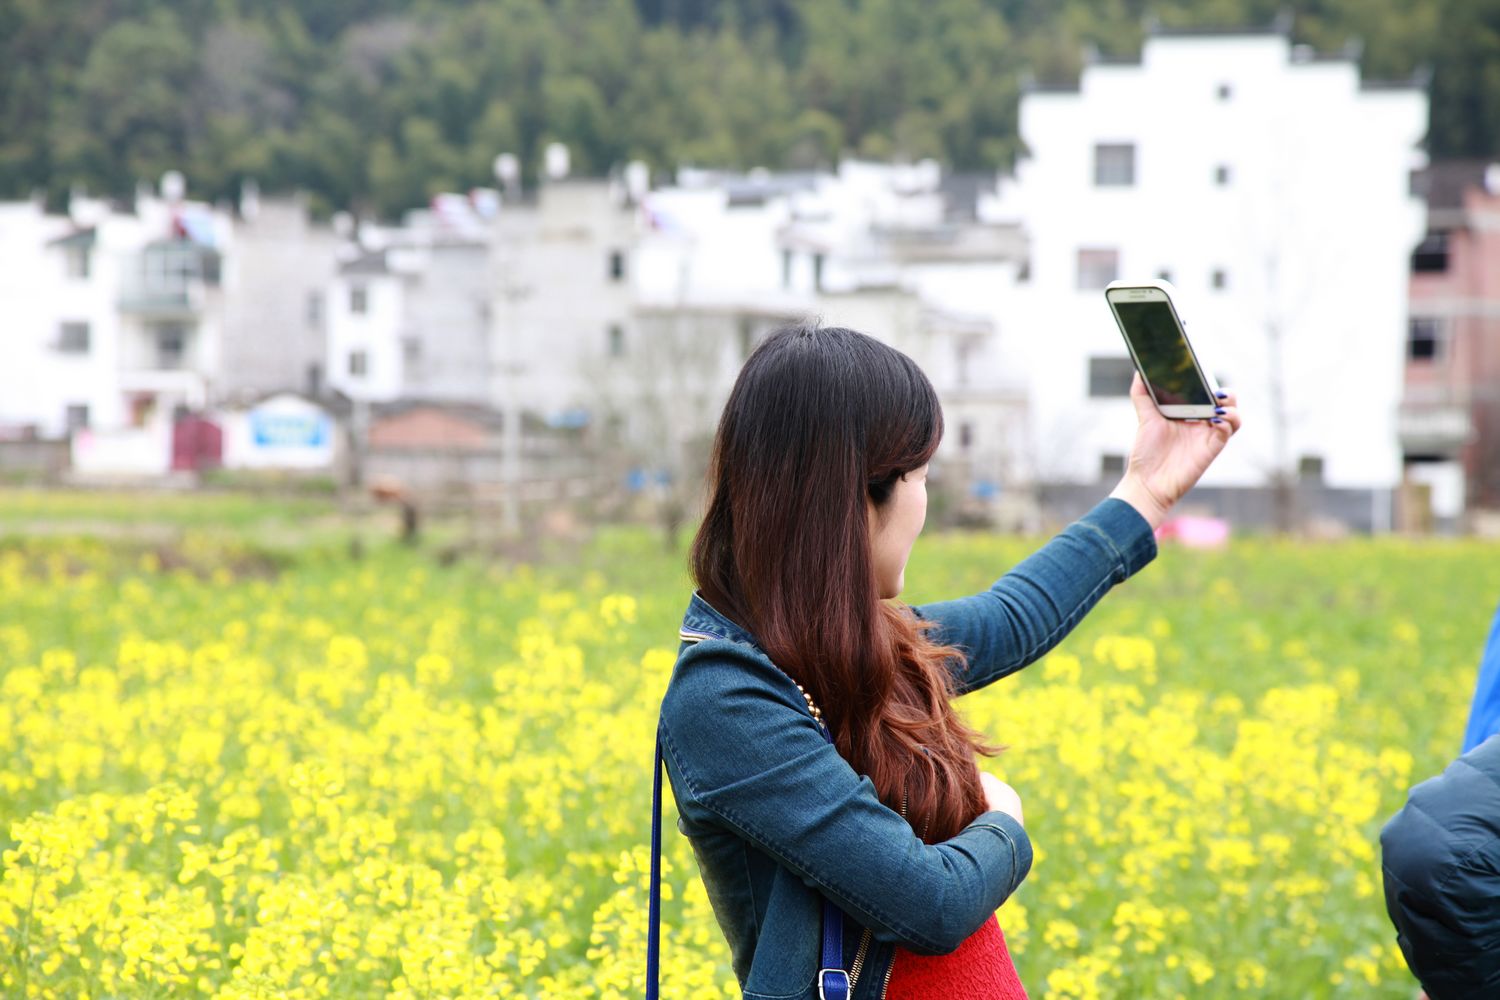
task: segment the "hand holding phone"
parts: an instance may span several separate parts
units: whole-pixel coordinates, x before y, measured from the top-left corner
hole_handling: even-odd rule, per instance
[[[1171,286],[1163,280],[1140,283],[1112,282],[1105,293],[1137,368],[1130,395],[1139,421],[1123,480],[1110,495],[1134,505],[1153,528],[1159,527],[1177,501],[1193,487],[1242,424],[1235,394],[1221,391],[1199,363],[1171,301]]]
[[[1158,410],[1166,418],[1180,420],[1212,420],[1216,414],[1218,387],[1200,364],[1187,336],[1172,299],[1173,287],[1163,279],[1139,282],[1115,281],[1105,287],[1105,296],[1135,363]]]

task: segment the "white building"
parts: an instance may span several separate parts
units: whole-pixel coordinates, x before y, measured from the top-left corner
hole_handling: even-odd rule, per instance
[[[328,385],[353,398],[373,402],[418,398],[436,401],[488,403],[493,386],[493,280],[489,234],[492,221],[451,203],[454,198],[469,206],[464,196],[443,196],[444,211],[412,211],[400,227],[363,226],[355,241],[340,248],[341,260],[322,300],[327,333],[326,366]]]
[[[1020,132],[1029,156],[981,209],[984,217],[1020,223],[1032,243],[1025,282],[995,296],[1002,323],[1017,332],[1006,344],[1007,363],[1027,376],[1036,474],[1042,483],[1091,483],[1117,474],[1130,441],[1129,358],[1100,291],[1110,279],[1167,276],[1181,292],[1179,307],[1202,359],[1239,396],[1246,427],[1204,480],[1204,487],[1262,488],[1279,469],[1346,494],[1351,519],[1382,529],[1389,523],[1388,497],[1401,477],[1397,429],[1406,329],[1407,259],[1423,232],[1423,204],[1409,192],[1409,174],[1425,161],[1418,147],[1427,127],[1427,100],[1421,84],[1378,85],[1362,80],[1353,56],[1319,57],[1277,30],[1236,34],[1151,34],[1135,62],[1090,62],[1073,88],[1031,88],[1020,101]]]
[[[106,202],[75,195],[66,216],[49,215],[34,201],[0,205],[0,295],[5,302],[6,362],[0,366],[0,424],[9,434],[59,438],[74,432],[74,466],[89,472],[164,473],[171,463],[171,423],[178,412],[202,409],[210,401],[221,362],[220,252],[231,225],[226,214],[179,197],[158,198],[142,190],[132,212],[118,211]]]
[[[998,318],[999,290],[1012,288],[1026,248],[1023,236],[1015,225],[989,224],[975,218],[978,193],[994,179],[945,174],[934,161],[902,165],[847,160],[833,173],[728,175],[682,170],[675,186],[650,192],[643,205],[648,228],[638,247],[637,296],[642,307],[657,311],[690,310],[702,330],[716,329],[702,317],[718,313],[716,341],[723,346],[693,382],[712,376],[720,403],[749,350],[769,328],[790,321],[812,319],[869,333],[912,356],[929,376],[944,403],[947,431],[939,454],[944,474],[980,504],[1025,480],[1025,374],[1002,365],[1004,336]]]
[[[317,396],[324,390],[327,360],[326,297],[338,269],[337,238],[331,227],[311,221],[303,197],[261,199],[248,183],[224,253],[223,272],[222,363],[214,393],[220,400],[247,401],[276,392],[295,390]]]

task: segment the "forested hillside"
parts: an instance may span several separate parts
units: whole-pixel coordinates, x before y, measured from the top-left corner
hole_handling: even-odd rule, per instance
[[[1366,76],[1403,79],[1423,64],[1433,69],[1431,151],[1436,157],[1500,152],[1500,0],[1300,0],[668,0],[0,0],[0,198],[15,198],[44,187],[55,202],[76,182],[92,191],[120,194],[174,166],[187,172],[193,194],[217,198],[252,176],[268,191],[305,188],[321,211],[350,207],[387,214],[424,201],[434,191],[490,183],[494,154],[512,150],[533,170],[547,141],[566,141],[579,172],[596,173],[634,157],[663,168],[677,165],[798,167],[830,163],[843,150],[879,157],[933,155],[963,170],[1006,166],[1017,152],[1016,107],[1024,73],[1046,81],[1075,77],[1086,43],[1115,56],[1137,52],[1148,14],[1167,26],[1265,26],[1284,8],[1293,14],[1293,40],[1335,52],[1358,38]]]

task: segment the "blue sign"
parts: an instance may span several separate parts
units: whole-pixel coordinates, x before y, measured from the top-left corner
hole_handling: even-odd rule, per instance
[[[252,438],[256,447],[294,448],[317,448],[326,446],[330,439],[330,421],[328,417],[315,413],[280,413],[257,411],[250,414]]]

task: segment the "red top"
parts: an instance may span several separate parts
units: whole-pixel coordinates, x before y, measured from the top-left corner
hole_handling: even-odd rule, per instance
[[[992,916],[954,951],[945,955],[920,955],[897,946],[885,1000],[952,1000],[956,998],[973,998],[977,1000],[1029,1000],[1013,964],[996,917]]]

